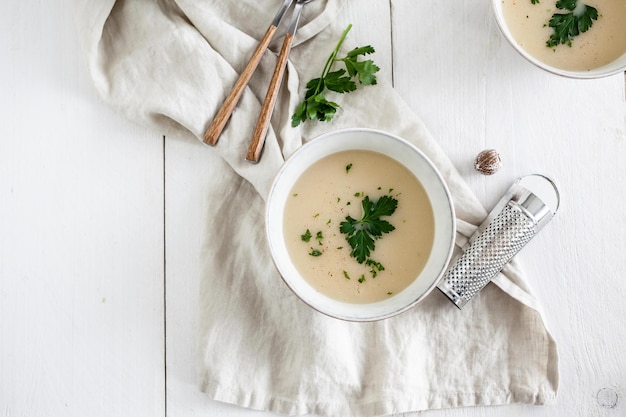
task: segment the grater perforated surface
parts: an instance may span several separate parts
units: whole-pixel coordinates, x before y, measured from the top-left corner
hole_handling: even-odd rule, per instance
[[[488,226],[456,261],[444,276],[443,280],[439,287],[450,297],[450,291],[454,296],[453,301],[457,306],[461,307],[474,297],[505,265],[537,232],[534,221],[530,218],[514,203],[509,203],[504,208],[491,222]]]

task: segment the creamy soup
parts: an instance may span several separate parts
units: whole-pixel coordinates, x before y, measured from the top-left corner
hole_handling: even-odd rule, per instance
[[[382,300],[400,292],[416,279],[430,255],[434,237],[434,218],[432,208],[422,184],[409,170],[391,158],[375,152],[363,151],[345,151],[328,156],[309,167],[294,185],[285,207],[284,230],[288,252],[297,269],[314,288],[332,298],[351,303],[368,303]],[[375,247],[364,262],[359,263],[347,238],[348,234],[342,232],[340,224],[344,222],[350,223],[348,216],[355,220],[363,219],[363,201],[366,197],[373,204],[384,201],[397,200],[397,207],[391,215],[380,216],[379,220],[384,220],[396,228],[374,241]]]
[[[610,63],[626,53],[626,0],[578,0],[576,14],[582,4],[597,8],[598,17],[587,31],[573,38],[570,47],[566,44],[560,44],[555,47],[549,47],[545,44],[555,30],[547,25],[554,13],[564,14],[570,11],[556,8],[556,0],[542,0],[537,4],[532,4],[530,0],[502,0],[503,13],[510,31],[517,43],[536,59],[556,68],[574,71],[585,71],[603,66]]]

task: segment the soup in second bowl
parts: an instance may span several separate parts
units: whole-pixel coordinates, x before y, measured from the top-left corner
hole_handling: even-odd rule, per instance
[[[626,0],[574,0],[559,2],[555,0],[501,0],[504,18],[515,41],[532,56],[542,62],[555,68],[571,71],[588,71],[611,63],[626,53]],[[560,33],[575,24],[578,34],[570,38],[568,42],[548,45],[550,39],[556,32],[550,22],[555,15],[560,23],[553,23]],[[583,32],[579,25],[579,20],[585,20],[592,25]],[[572,10],[557,7],[557,4],[563,7],[568,4],[576,7]],[[597,15],[595,20],[590,16]]]

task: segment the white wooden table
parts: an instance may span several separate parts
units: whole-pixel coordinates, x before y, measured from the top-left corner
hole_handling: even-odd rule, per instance
[[[208,167],[203,162],[211,149],[198,142],[180,140],[132,124],[99,100],[88,76],[68,2],[6,1],[0,3],[0,410],[1,416],[271,416],[211,401],[199,391],[196,377],[197,301],[202,230],[196,223],[206,205]],[[558,181],[562,194],[562,207],[555,220],[520,254],[531,284],[543,304],[548,324],[559,345],[561,382],[557,405],[548,407],[510,406],[432,411],[431,416],[626,416],[626,327],[624,323],[626,291],[626,189],[626,110],[623,74],[596,81],[569,80],[545,73],[520,58],[498,33],[487,0],[444,2],[432,0],[359,0],[350,2],[340,19],[355,26],[350,35],[357,43],[370,43],[378,49],[375,58],[404,99],[425,122],[485,206],[489,209],[517,176],[544,172]],[[473,157],[484,148],[497,148],[506,164],[498,174],[487,178],[473,171]]]

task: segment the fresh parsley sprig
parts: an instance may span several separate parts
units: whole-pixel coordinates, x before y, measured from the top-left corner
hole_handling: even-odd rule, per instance
[[[598,13],[596,8],[584,4],[577,7],[577,0],[559,0],[555,3],[557,8],[563,10],[568,10],[568,13],[554,13],[548,24],[549,27],[553,28],[554,32],[546,42],[546,46],[551,48],[563,44],[571,46],[573,38],[586,31],[593,26],[593,21],[598,19]]]
[[[328,100],[325,95],[326,90],[342,93],[348,93],[357,89],[357,84],[354,79],[363,85],[375,85],[377,82],[375,74],[380,68],[371,60],[359,61],[359,57],[368,55],[376,52],[371,45],[355,48],[342,58],[337,57],[339,50],[352,26],[348,25],[335,48],[325,63],[321,76],[310,80],[306,85],[306,91],[304,101],[298,105],[292,117],[292,126],[296,127],[307,120],[331,121],[340,107],[338,103]],[[332,71],[333,65],[337,62],[342,62],[346,68]]]
[[[376,201],[371,201],[367,195],[362,199],[362,206],[363,214],[360,220],[355,219],[350,216],[346,216],[346,221],[340,222],[340,232],[346,235],[346,239],[352,249],[350,255],[354,257],[358,263],[362,263],[369,259],[371,253],[375,248],[375,240],[381,238],[384,234],[395,230],[394,226],[386,220],[380,218],[384,216],[391,216],[396,210],[398,203],[396,199],[390,196],[382,196]]]

